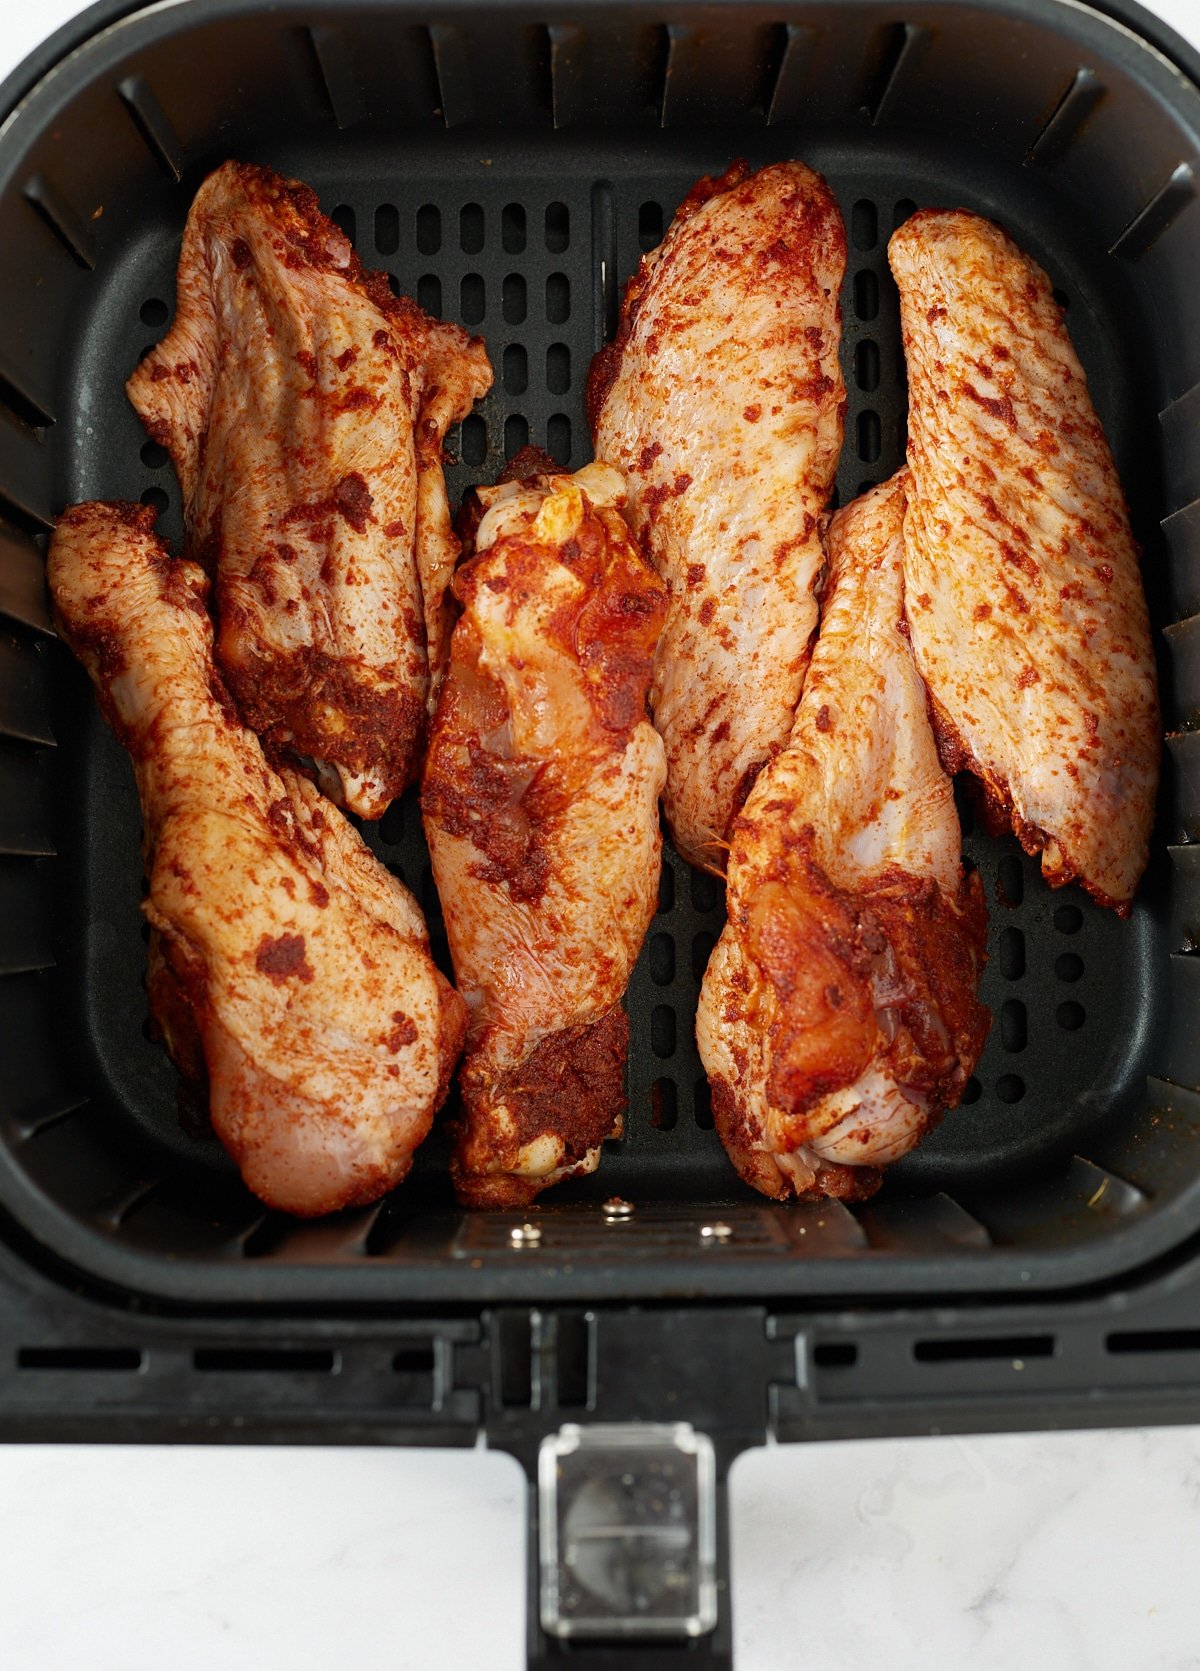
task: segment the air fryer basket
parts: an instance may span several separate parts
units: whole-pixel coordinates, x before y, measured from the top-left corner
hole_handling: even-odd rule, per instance
[[[927,0],[901,9],[874,4],[369,3],[183,0],[142,10],[102,3],[0,89],[0,448],[0,1350],[0,1419],[9,1433],[200,1433],[342,1437],[470,1442],[479,1426],[524,1456],[565,1411],[606,1421],[681,1415],[719,1437],[719,1462],[765,1433],[862,1432],[1183,1413],[1200,1366],[1192,1257],[1200,1220],[1200,873],[1188,843],[1200,828],[1200,438],[1200,210],[1200,71],[1186,47],[1131,6],[1124,23],[1065,0]],[[310,182],[364,257],[427,307],[486,335],[496,389],[454,437],[453,496],[530,440],[574,468],[590,456],[581,398],[589,357],[613,331],[620,288],[694,179],[742,154],[753,163],[800,155],[831,180],[850,234],[842,351],[850,399],[838,489],[843,501],[896,468],[905,445],[904,371],[886,239],[915,205],[964,205],[1000,219],[1053,276],[1130,496],[1159,641],[1170,749],[1153,862],[1128,923],[1041,883],[1036,862],[964,825],[992,907],[985,996],[996,1026],[964,1103],[866,1206],[770,1206],[740,1186],[716,1139],[691,1025],[701,971],[723,918],[720,885],[668,855],[659,908],[631,989],[630,1117],[596,1177],[559,1191],[529,1217],[456,1210],[436,1134],[404,1187],[379,1208],[304,1226],[262,1212],[216,1144],[181,1129],[172,1068],[145,1035],[138,812],[130,766],[97,717],[86,679],[51,635],[41,577],[45,531],[64,504],[84,497],[142,497],[180,537],[179,491],[162,450],[146,439],[121,389],[129,368],[168,327],[180,230],[196,185],[224,157],[263,161]],[[414,797],[365,832],[377,854],[417,891],[445,956]],[[600,1204],[617,1194],[636,1210],[615,1221]]]

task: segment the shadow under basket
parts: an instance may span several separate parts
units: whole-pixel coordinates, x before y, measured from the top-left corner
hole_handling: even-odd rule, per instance
[[[1194,300],[1200,261],[1200,93],[1182,67],[1100,13],[1044,0],[879,5],[474,5],[283,5],[190,1],[95,24],[26,97],[0,138],[0,1201],[12,1231],[101,1289],[186,1305],[499,1305],[511,1301],[789,1300],[1023,1292],[1102,1284],[1180,1249],[1200,1226],[1200,872],[1188,842],[1200,823],[1200,544],[1200,311]],[[263,162],[310,182],[363,257],[429,309],[486,335],[496,388],[453,437],[452,497],[531,441],[574,469],[590,457],[582,394],[590,356],[614,331],[620,288],[696,177],[744,154],[754,164],[799,155],[828,176],[849,231],[842,354],[849,396],[838,490],[843,503],[903,460],[906,400],[896,295],[885,263],[888,235],[918,205],[962,205],[1000,219],[1051,275],[1117,457],[1143,552],[1171,739],[1152,864],[1128,922],[1041,882],[1037,861],[964,825],[992,914],[983,995],[996,1021],[964,1103],[864,1206],[771,1206],[741,1187],[718,1142],[692,1032],[699,979],[723,919],[721,885],[667,854],[659,906],[628,996],[632,1035],[625,1137],[607,1144],[598,1175],[547,1195],[532,1215],[467,1215],[455,1208],[436,1131],[404,1186],[378,1208],[307,1225],[263,1213],[214,1140],[180,1119],[175,1072],[147,1033],[138,810],[129,762],[99,721],[86,679],[51,635],[41,576],[46,530],[64,504],[95,496],[153,503],[168,538],[181,537],[179,490],[162,449],[147,440],[122,392],[127,372],[170,325],[179,237],[196,186],[226,156]],[[445,946],[413,795],[364,835],[421,899],[444,967]],[[617,1195],[636,1209],[616,1222],[600,1206]]]

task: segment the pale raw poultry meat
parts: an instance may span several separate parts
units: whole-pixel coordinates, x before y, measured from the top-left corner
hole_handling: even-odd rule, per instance
[[[888,254],[899,289],[909,388],[908,462],[912,480],[905,530],[907,609],[915,660],[928,685],[944,761],[951,771],[970,770],[983,786],[991,828],[1011,828],[1054,886],[1076,879],[1098,900],[1126,914],[1147,860],[1158,778],[1160,731],[1154,659],[1138,557],[1112,456],[1047,276],[997,225],[965,211],[923,211],[893,234]]]
[[[665,608],[665,589],[636,549],[621,514],[624,481],[610,466],[591,465],[570,477],[544,458],[539,472],[479,491],[472,555],[454,579],[463,614],[454,630],[450,664],[434,723],[422,792],[424,822],[458,985],[471,1011],[452,1170],[459,1199],[470,1206],[523,1206],[548,1185],[595,1170],[604,1140],[621,1132],[629,1023],[621,1001],[657,901],[661,851],[658,802],[664,779],[663,747],[645,711],[652,659]]]
[[[863,1198],[879,1186],[882,1167],[904,1155],[960,1096],[986,1039],[990,1017],[975,995],[985,956],[986,914],[978,875],[962,871],[960,830],[950,781],[942,769],[903,624],[904,477],[896,477],[836,514],[829,530],[830,573],[819,636],[789,746],[762,772],[734,828],[728,870],[728,921],[705,973],[697,1021],[698,1044],[710,1080],[716,1128],[742,1178],[768,1196]]]
[[[594,362],[588,393],[596,456],[621,468],[629,480],[631,521],[671,594],[666,625],[659,647],[650,704],[668,756],[665,808],[677,849],[693,864],[722,871],[729,827],[762,766],[785,745],[794,719],[817,622],[815,590],[823,564],[819,525],[834,484],[846,396],[839,366],[840,290],[845,264],[845,235],[840,213],[823,179],[799,162],[786,162],[752,173],[738,163],[721,179],[703,179],[679,209],[663,243],[643,259],[624,296],[618,338]]]
[[[212,1125],[254,1192],[271,1207],[306,1216],[375,1200],[403,1178],[446,1090],[466,1027],[466,1006],[432,964],[420,911],[407,891],[377,862],[348,822],[303,775],[268,767],[256,738],[240,722],[213,661],[207,578],[196,563],[171,557],[153,531],[155,513],[146,507],[91,503],[66,512],[50,544],[49,580],[59,629],[92,676],[104,714],[134,761],[144,826],[143,851],[149,886],[143,909],[152,929],[148,985],[151,1013],[177,1066],[207,1094]]]
[[[310,189],[259,167],[228,162],[206,180],[191,207],[179,262],[176,317],[168,336],[141,361],[126,387],[150,434],[169,450],[182,486],[188,550],[214,577],[218,662],[242,714],[276,761],[310,763],[326,792],[362,816],[376,819],[418,773],[427,720],[447,653],[450,620],[446,592],[459,550],[451,529],[441,462],[445,433],[491,385],[491,371],[483,344],[391,294],[384,275],[365,273],[345,235],[322,213]]]

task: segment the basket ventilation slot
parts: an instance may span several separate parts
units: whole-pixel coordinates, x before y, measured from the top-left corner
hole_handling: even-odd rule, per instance
[[[313,55],[323,86],[326,100],[338,129],[345,129],[362,120],[367,114],[365,97],[353,68],[345,37],[340,30],[327,27],[315,27],[308,30]]]
[[[43,219],[64,247],[81,267],[91,271],[96,267],[92,239],[83,222],[54,185],[44,175],[38,174],[29,179],[24,189],[25,198]]]
[[[1113,1332],[1106,1337],[1105,1345],[1108,1352],[1114,1354],[1156,1354],[1178,1352],[1200,1352],[1200,1329],[1188,1328]]]
[[[429,31],[437,79],[441,112],[446,128],[453,127],[470,120],[475,114],[475,99],[465,39],[461,28],[449,25],[434,25]]]
[[[21,1347],[17,1353],[17,1367],[21,1370],[84,1372],[137,1372],[143,1370],[145,1361],[143,1352],[134,1348],[83,1347]]]
[[[193,1367],[200,1372],[229,1373],[296,1373],[335,1374],[340,1366],[338,1355],[333,1350],[317,1348],[265,1347],[243,1348],[197,1348],[193,1354]]]
[[[966,1339],[952,1338],[917,1340],[912,1347],[915,1362],[935,1364],[993,1360],[1020,1361],[1054,1356],[1056,1338],[1049,1334]]]
[[[927,33],[921,26],[902,22],[881,28],[872,39],[871,61],[866,78],[862,111],[872,125],[879,123],[884,117],[901,75]]]
[[[1067,87],[1026,155],[1025,162],[1031,165],[1049,166],[1058,162],[1074,141],[1085,123],[1104,98],[1107,90],[1091,69],[1081,67]]]
[[[143,77],[135,76],[119,82],[117,90],[137,129],[154,157],[174,182],[178,183],[182,175],[183,165],[181,144],[154,91]]]
[[[1183,211],[1195,198],[1197,190],[1194,171],[1188,163],[1180,163],[1173,171],[1169,179],[1134,218],[1111,246],[1109,254],[1131,260],[1142,257],[1169,228]]]
[[[767,124],[795,119],[802,112],[804,87],[812,59],[817,33],[810,25],[786,24],[782,49],[773,87],[767,102]]]
[[[54,418],[8,373],[0,368],[0,403],[21,427],[39,434],[54,424]]]

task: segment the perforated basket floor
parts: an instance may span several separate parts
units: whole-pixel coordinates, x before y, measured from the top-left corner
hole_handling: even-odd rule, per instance
[[[30,791],[16,853],[2,871],[21,943],[0,1015],[12,1066],[0,1157],[0,1202],[65,1258],[130,1287],[227,1300],[246,1292],[326,1302],[407,1293],[427,1298],[676,1293],[876,1292],[1089,1281],[1173,1244],[1200,1213],[1200,1159],[1191,1140],[1200,1100],[1177,1085],[1169,1008],[1181,990],[1164,839],[1129,922],[1096,909],[1074,888],[1051,894],[1014,842],[990,842],[964,818],[967,853],[983,874],[992,919],[983,992],[996,1025],[962,1107],[889,1176],[882,1197],[864,1207],[771,1208],[740,1185],[717,1140],[691,1029],[700,979],[723,916],[720,885],[667,855],[659,907],[629,994],[632,1034],[626,1138],[608,1145],[599,1173],[543,1199],[541,1245],[515,1255],[506,1220],[476,1221],[454,1209],[438,1134],[421,1150],[413,1178],[379,1209],[306,1227],[261,1213],[217,1144],[180,1126],[173,1069],[146,1036],[138,813],[130,767],[96,714],[85,677],[56,646],[47,645],[29,682],[27,737],[54,730],[57,754],[17,762]],[[451,439],[454,498],[530,441],[573,468],[591,456],[581,397],[590,356],[614,329],[620,288],[697,176],[744,154],[755,164],[799,154],[827,175],[845,214],[851,252],[842,302],[848,410],[838,489],[842,502],[893,471],[903,458],[906,389],[886,238],[917,205],[957,204],[998,217],[1053,276],[1128,487],[1157,619],[1173,609],[1156,522],[1164,508],[1156,423],[1165,372],[1144,351],[1149,316],[1134,264],[1172,229],[1179,205],[1154,195],[1160,152],[1124,235],[1055,171],[1092,106],[1072,48],[1040,67],[1019,109],[1020,139],[938,134],[901,99],[911,38],[867,6],[863,74],[840,70],[842,109],[805,92],[793,23],[772,25],[754,106],[728,122],[688,84],[712,56],[655,34],[623,123],[583,100],[580,119],[558,124],[559,103],[506,126],[475,68],[473,114],[459,119],[454,50],[413,26],[435,74],[433,118],[392,125],[369,112],[385,72],[363,93],[361,42],[347,55],[322,29],[284,20],[281,80],[304,113],[291,124],[228,116],[228,133],[197,136],[163,110],[187,97],[178,60],[161,45],[115,87],[123,136],[153,162],[153,184],[132,170],[139,199],[81,213],[43,160],[19,207],[47,269],[67,261],[75,296],[52,380],[12,382],[8,404],[51,452],[51,501],[138,496],[159,508],[167,537],[180,538],[178,487],[162,450],[146,439],[121,390],[130,366],[169,326],[180,232],[195,185],[230,150],[306,179],[371,264],[428,308],[484,334],[497,372],[494,392]],[[446,957],[413,795],[364,832],[377,854],[416,890]],[[598,1203],[615,1194],[638,1204],[635,1221],[597,1243]],[[708,1258],[699,1233],[719,1211],[736,1233]],[[6,493],[21,541],[43,514]],[[550,31],[551,89],[576,87]],[[755,59],[739,46],[732,80]]]

